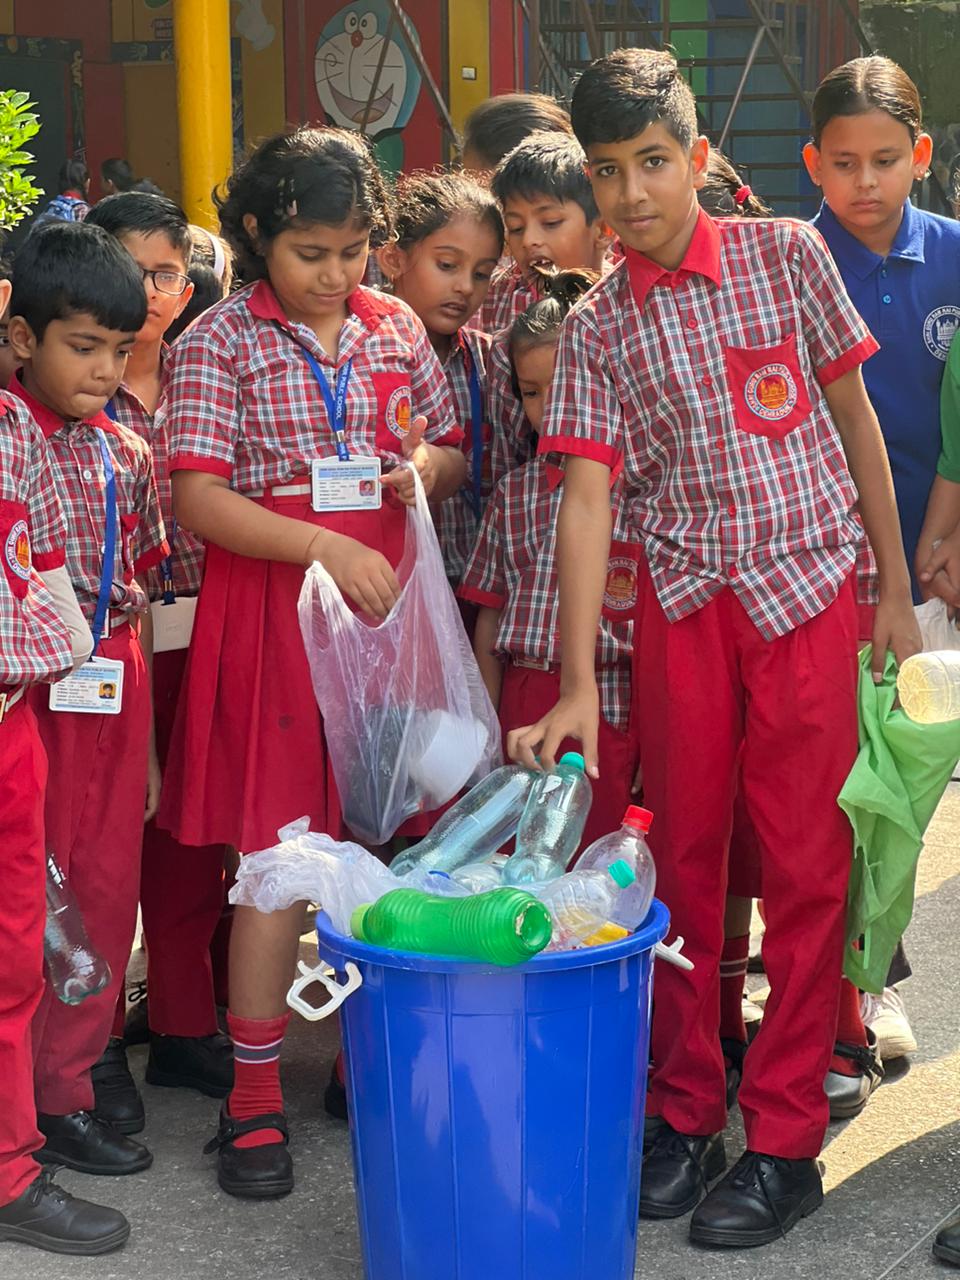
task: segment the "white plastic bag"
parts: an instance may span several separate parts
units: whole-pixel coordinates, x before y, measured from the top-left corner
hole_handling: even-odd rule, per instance
[[[960,649],[960,633],[955,620],[951,620],[946,603],[941,599],[935,597],[914,608],[917,623],[920,628],[924,652],[938,652]]]
[[[358,837],[374,845],[386,843],[406,819],[447,803],[472,779],[483,777],[501,762],[499,725],[478,669],[446,576],[426,497],[414,468],[416,506],[408,508],[406,546],[397,571],[402,593],[387,618],[378,624],[352,610],[326,570],[316,561],[307,571],[299,602],[300,624],[345,820]]]

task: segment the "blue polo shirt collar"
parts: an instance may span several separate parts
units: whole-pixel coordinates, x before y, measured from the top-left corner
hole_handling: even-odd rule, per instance
[[[827,241],[838,265],[860,279],[866,279],[886,260],[868,248],[842,226],[829,206],[823,202],[814,222]],[[908,199],[904,206],[903,218],[888,257],[924,263],[924,222]]]

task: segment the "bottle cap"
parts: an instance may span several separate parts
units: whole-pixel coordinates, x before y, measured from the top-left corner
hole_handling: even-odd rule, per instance
[[[636,876],[634,872],[627,862],[621,859],[618,859],[610,864],[607,869],[609,873],[616,883],[621,888],[626,888],[635,882]]]
[[[582,754],[574,752],[567,752],[559,760],[559,765],[566,765],[585,773],[585,761]]]
[[[645,808],[631,805],[627,809],[623,819],[622,825],[628,826],[645,834],[649,832],[653,819],[653,813]]]
[[[352,936],[356,939],[361,941],[365,940],[364,927],[364,922],[366,915],[370,910],[373,904],[368,903],[358,906],[351,915],[350,930]]]

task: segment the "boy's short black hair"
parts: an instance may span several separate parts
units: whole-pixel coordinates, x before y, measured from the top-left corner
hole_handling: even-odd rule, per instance
[[[695,98],[673,55],[665,51],[646,48],[623,48],[593,62],[584,72],[574,88],[571,111],[574,132],[585,150],[594,144],[622,142],[638,135],[651,125],[660,121],[684,150],[691,148],[699,133]]]
[[[145,323],[147,308],[141,273],[132,258],[113,236],[100,227],[59,221],[39,228],[29,236],[18,252],[14,267],[10,314],[26,320],[37,339],[41,342],[49,323],[79,314],[88,314],[104,328],[124,333],[136,333]]]
[[[487,99],[473,110],[466,119],[461,151],[471,150],[491,171],[525,138],[535,131],[570,131],[569,115],[559,102],[546,94],[513,92],[501,94]]]
[[[87,224],[101,227],[116,238],[128,233],[152,234],[163,233],[183,259],[185,268],[189,268],[192,249],[192,238],[186,214],[176,203],[163,195],[137,191],[129,191],[108,196],[97,203],[90,211],[86,220]]]
[[[518,196],[531,201],[542,196],[549,196],[560,202],[574,201],[581,207],[588,225],[600,217],[586,169],[586,156],[576,139],[564,133],[554,132],[539,132],[531,135],[518,145],[499,165],[491,181],[491,189],[503,207],[510,197]]]
[[[135,175],[129,163],[126,159],[118,157],[112,157],[104,160],[101,165],[101,175],[103,180],[112,182],[116,188],[118,192],[128,191],[132,186],[135,180]]]

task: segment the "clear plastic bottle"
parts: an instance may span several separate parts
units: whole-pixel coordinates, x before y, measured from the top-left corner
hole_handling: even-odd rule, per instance
[[[450,873],[470,863],[489,860],[516,832],[530,792],[541,775],[516,764],[497,768],[447,811],[428,836],[393,859],[389,867],[397,876],[404,876],[416,867]]]
[[[54,992],[63,1003],[73,1005],[104,990],[112,978],[109,964],[95,952],[88,938],[80,909],[72,892],[52,853],[47,852],[46,921],[44,933],[44,950],[49,981]]]
[[[960,649],[921,653],[907,659],[900,668],[897,678],[897,688],[903,710],[910,719],[920,723],[939,723],[960,719]]]
[[[490,891],[503,886],[503,868],[507,861],[505,856],[497,855],[489,862],[479,862],[471,863],[453,873],[452,879],[472,894],[477,894]]]
[[[552,772],[540,774],[526,804],[517,833],[517,849],[504,868],[504,884],[529,885],[562,876],[579,845],[592,802],[592,788],[585,772],[583,755],[571,752],[565,754]]]
[[[635,882],[617,896],[611,921],[631,931],[636,930],[646,918],[655,892],[656,880],[655,864],[645,838],[653,820],[653,813],[638,806],[629,806],[619,830],[602,837],[587,848],[577,862],[577,870],[607,869],[614,862],[623,861],[634,871]]]
[[[553,934],[548,950],[569,950],[589,944],[599,933],[602,942],[604,931],[612,919],[618,897],[634,883],[634,873],[625,862],[617,861],[605,869],[583,870],[579,868],[557,879],[531,886],[531,890],[547,908],[553,920]]]

